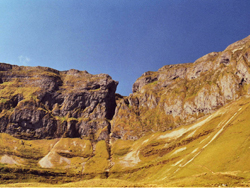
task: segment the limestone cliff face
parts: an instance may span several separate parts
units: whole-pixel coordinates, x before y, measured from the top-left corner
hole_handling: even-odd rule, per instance
[[[116,107],[115,100],[115,93],[118,82],[114,81],[109,75],[104,74],[92,75],[85,71],[71,70],[61,72],[50,68],[42,67],[22,67],[0,63],[0,132],[5,132],[16,137],[27,139],[56,138],[61,137],[80,137],[98,141],[99,140],[107,140],[110,132],[110,125],[109,120],[112,119]]]
[[[133,94],[120,100],[117,106],[114,117],[112,121],[112,135],[113,139],[131,139],[135,140],[150,132],[163,131],[170,130],[177,127],[182,124],[190,123],[205,115],[210,113],[229,102],[237,99],[242,95],[250,93],[250,35],[248,37],[229,46],[222,52],[212,52],[200,58],[193,63],[190,63],[164,66],[155,72],[147,72],[137,79],[133,86]]]

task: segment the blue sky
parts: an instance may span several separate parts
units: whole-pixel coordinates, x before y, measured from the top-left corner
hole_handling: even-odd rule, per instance
[[[117,92],[123,95],[129,95],[132,91],[132,84],[146,71],[156,71],[164,65],[193,62],[200,57],[212,51],[222,51],[230,44],[250,35],[250,0],[0,0],[0,62],[29,66],[46,66],[61,70],[75,69],[86,70],[92,74],[106,73],[119,82]]]

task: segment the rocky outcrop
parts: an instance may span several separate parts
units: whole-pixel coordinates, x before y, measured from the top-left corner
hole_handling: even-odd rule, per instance
[[[22,67],[0,63],[0,163],[4,164],[1,169],[0,182],[25,181],[37,175],[37,181],[41,182],[41,176],[45,176],[44,179],[60,183],[57,176],[59,171],[63,180],[68,183],[70,177],[75,181],[77,176],[79,180],[95,178],[128,179],[133,181],[142,180],[145,186],[145,178],[158,179],[161,183],[165,180],[172,182],[175,173],[187,171],[186,164],[192,176],[196,178],[201,176],[201,171],[196,170],[201,158],[208,159],[204,164],[213,164],[215,160],[211,160],[211,147],[216,145],[216,151],[224,144],[225,148],[230,145],[229,149],[219,152],[228,154],[223,165],[218,158],[218,152],[213,152],[218,164],[212,174],[217,174],[224,170],[225,164],[232,162],[226,172],[235,172],[239,170],[247,171],[237,167],[244,166],[247,154],[242,157],[242,165],[238,161],[240,153],[244,153],[249,147],[246,141],[248,137],[248,123],[247,114],[249,107],[249,96],[241,97],[246,94],[250,94],[250,36],[229,46],[222,52],[213,52],[202,57],[193,63],[165,66],[154,72],[150,71],[143,74],[133,85],[133,94],[126,97],[114,93],[118,83],[106,74],[92,75],[85,71],[72,70],[66,71],[59,71],[44,67]],[[243,177],[229,176],[238,182]],[[206,115],[207,117],[197,121],[197,119]],[[189,125],[185,125],[196,121],[196,123]],[[236,145],[230,143],[239,141]],[[181,126],[178,130],[171,130]],[[207,167],[203,173],[207,174]],[[150,173],[150,177],[143,176]],[[154,170],[158,171],[152,176]],[[249,182],[247,175],[245,181]],[[197,176],[192,172],[197,171]],[[210,149],[206,151],[208,144]],[[54,177],[49,176],[54,173]]]
[[[164,66],[155,72],[149,71],[143,74],[133,85],[133,93],[127,98],[114,93],[118,83],[106,74],[92,75],[85,71],[80,71],[72,69],[68,71],[59,71],[45,67],[22,67],[1,63],[0,68],[0,131],[5,132],[20,138],[33,139],[67,137],[80,137],[97,141],[109,139],[110,134],[112,139],[129,139],[136,140],[149,132],[164,131],[192,122],[205,115],[210,113],[231,101],[236,100],[241,96],[250,93],[250,73],[249,69],[250,63],[250,36],[229,46],[222,52],[212,52],[191,63]]]
[[[229,46],[222,52],[212,52],[200,58],[193,63],[190,63],[164,66],[155,72],[147,72],[137,79],[133,86],[133,94],[123,99],[118,103],[112,123],[112,139],[137,139],[149,132],[164,131],[175,128],[183,124],[190,123],[205,115],[210,113],[231,101],[238,99],[241,96],[250,93],[250,42],[250,36]]]
[[[54,138],[63,137],[80,137],[93,140],[107,140],[110,132],[110,121],[113,117],[116,105],[115,100],[115,93],[118,82],[114,81],[109,75],[104,74],[92,75],[85,71],[71,70],[62,72],[46,67],[22,67],[1,63],[0,66],[0,98],[0,117],[1,121],[0,126],[0,131],[5,132],[20,138],[29,139]]]

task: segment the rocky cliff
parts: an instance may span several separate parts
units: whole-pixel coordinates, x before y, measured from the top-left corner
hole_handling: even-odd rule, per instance
[[[250,169],[248,164],[250,153],[249,125],[250,121],[249,113],[250,107],[250,36],[229,46],[222,52],[213,52],[202,57],[192,63],[165,66],[154,72],[149,71],[143,74],[133,85],[133,93],[126,97],[114,93],[118,83],[106,74],[92,75],[84,71],[73,70],[65,71],[59,71],[44,67],[22,67],[1,63],[0,68],[0,184],[14,182],[37,182],[60,183],[73,182],[95,178],[94,180],[82,181],[78,183],[66,184],[66,186],[139,186],[213,186],[249,186]]]
[[[133,86],[133,94],[120,100],[117,105],[115,115],[112,121],[112,137],[114,140],[119,139],[130,139],[135,140],[151,132],[164,131],[173,129],[184,124],[190,123],[207,114],[208,114],[230,102],[235,100],[241,96],[250,93],[250,40],[250,35],[248,37],[229,46],[222,52],[212,52],[200,58],[193,63],[190,63],[164,66],[155,72],[147,72],[137,79]]]
[[[71,70],[61,72],[50,68],[42,67],[22,67],[1,63],[0,68],[0,131],[25,139],[33,139],[67,137],[82,137],[93,140],[108,140],[110,132],[113,139],[128,139],[135,140],[151,132],[170,130],[184,124],[190,123],[249,92],[250,79],[249,67],[250,63],[250,36],[229,46],[222,52],[213,52],[200,58],[193,63],[166,65],[155,72],[149,71],[136,80],[133,86],[133,94],[127,97],[115,96],[117,82],[113,80],[107,74],[92,75],[85,71]]]
[[[0,66],[0,132],[4,132],[19,138],[28,139],[56,138],[63,137],[79,137],[97,141],[102,140],[107,140],[110,133],[110,124],[109,122],[112,118],[116,107],[115,98],[115,93],[118,82],[114,81],[109,75],[104,74],[92,75],[85,71],[72,70],[66,71],[58,71],[50,68],[42,67],[28,67],[18,66],[1,63]]]

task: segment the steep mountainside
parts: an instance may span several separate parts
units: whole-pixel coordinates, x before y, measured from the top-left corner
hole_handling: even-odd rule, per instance
[[[133,94],[127,97],[123,97],[115,93],[118,83],[106,74],[92,75],[85,71],[71,70],[61,72],[50,68],[42,67],[22,67],[1,63],[0,68],[0,186],[6,184],[19,182],[25,184],[11,184],[15,186],[48,186],[61,183],[65,186],[191,186],[250,186],[250,131],[249,127],[250,119],[250,36],[229,46],[222,52],[213,52],[204,56],[192,63],[165,66],[155,72],[146,72],[133,84]]]
[[[105,74],[96,75],[92,75],[84,71],[72,70],[61,72],[50,68],[40,67],[22,67],[5,64],[0,64],[0,131],[5,132],[19,138],[30,139],[52,138],[67,137],[75,137],[88,138],[92,140],[104,140],[108,139],[110,126],[109,121],[113,116],[116,105],[115,102],[115,95],[116,87],[118,83]]]
[[[185,124],[193,122],[199,118],[204,116],[223,106],[229,102],[237,99],[241,96],[250,93],[250,72],[249,68],[250,64],[250,36],[229,46],[222,52],[212,52],[200,58],[193,63],[180,64],[174,65],[168,65],[161,68],[156,72],[147,72],[137,79],[133,86],[133,94],[119,101],[116,110],[115,115],[112,121],[112,136],[114,140],[119,139],[129,139],[136,140],[142,136],[150,132],[171,130]]]
[[[61,72],[50,68],[42,67],[22,67],[1,63],[0,68],[0,130],[1,134],[0,159],[0,163],[11,165],[24,166],[31,168],[38,174],[37,169],[47,168],[54,169],[61,169],[60,173],[85,173],[85,171],[99,173],[103,173],[109,164],[109,148],[108,148],[110,129],[110,121],[113,117],[116,105],[115,98],[115,93],[118,82],[114,81],[109,75],[104,74],[92,75],[85,71],[71,70]],[[102,161],[103,166],[99,164],[100,172],[95,168],[87,168],[92,164],[94,159]],[[12,134],[15,138],[9,136]]]
[[[192,124],[180,127],[174,130],[152,133],[142,137],[136,141],[126,140],[117,140],[114,144],[112,150],[112,156],[114,165],[110,172],[110,178],[129,180],[134,182],[141,181],[140,185],[163,186],[168,186],[172,187],[179,186],[250,186],[250,168],[249,164],[250,158],[250,130],[249,128],[250,118],[249,114],[250,110],[250,100],[249,96],[244,96],[237,100],[226,105],[213,113],[202,118]]]

